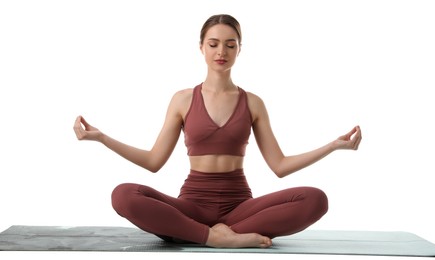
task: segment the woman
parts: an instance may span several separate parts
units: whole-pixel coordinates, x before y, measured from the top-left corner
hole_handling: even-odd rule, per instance
[[[281,178],[312,164],[338,149],[346,149],[357,150],[362,137],[359,126],[355,126],[350,132],[319,148],[299,155],[284,156],[271,128],[267,111],[262,99],[234,84],[231,77],[231,69],[239,54],[242,40],[240,26],[237,20],[229,15],[224,14],[211,16],[204,24],[200,33],[200,49],[205,58],[208,68],[205,80],[193,88],[181,90],[174,94],[168,107],[165,121],[153,147],[149,150],[140,149],[126,145],[110,137],[91,125],[81,116],[77,117],[74,126],[74,130],[79,140],[92,140],[100,142],[124,158],[152,172],[158,172],[171,155],[183,130],[191,170],[176,199],[145,185],[126,183],[115,188],[112,194],[112,204],[116,212],[143,230],[154,234],[167,241],[197,243],[212,247],[255,247],[266,248],[272,246],[272,239],[279,236],[290,235],[303,230],[317,221],[327,212],[328,206],[327,196],[320,190],[312,187],[302,187],[290,188],[259,197],[253,198],[243,171],[243,165],[246,146],[252,130],[259,148],[270,169]]]

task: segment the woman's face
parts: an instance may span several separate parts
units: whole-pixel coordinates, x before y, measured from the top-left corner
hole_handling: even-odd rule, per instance
[[[234,29],[227,25],[222,24],[218,24],[209,28],[209,29],[205,35],[204,40],[200,47],[209,68],[216,71],[225,71],[229,70],[233,66],[240,51],[240,46],[238,36]]]

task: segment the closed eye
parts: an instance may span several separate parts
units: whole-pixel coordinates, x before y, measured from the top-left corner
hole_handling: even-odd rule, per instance
[[[232,49],[236,47],[237,45],[237,41],[234,39],[229,39],[221,43],[225,43],[225,46]],[[209,47],[214,48],[218,47],[221,41],[218,39],[214,38],[210,38],[208,42]]]

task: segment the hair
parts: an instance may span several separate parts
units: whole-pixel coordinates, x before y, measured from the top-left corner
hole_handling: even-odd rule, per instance
[[[238,36],[239,44],[241,44],[242,37],[240,24],[239,23],[233,16],[226,14],[216,14],[218,15],[213,15],[207,19],[202,28],[200,32],[200,44],[203,44],[204,39],[205,35],[210,28],[215,25],[220,24],[228,25],[229,26],[235,30]]]

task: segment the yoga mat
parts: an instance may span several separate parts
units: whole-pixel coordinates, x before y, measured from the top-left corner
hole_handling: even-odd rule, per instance
[[[145,252],[178,252],[243,253],[288,254],[318,254],[341,255],[367,255],[390,256],[412,256],[435,257],[435,244],[409,232],[361,231],[311,230],[306,230],[290,236],[275,238],[272,247],[266,249],[252,248],[226,249],[213,248],[192,244],[178,244],[165,242],[153,235],[133,227],[99,226],[36,226],[14,225],[0,233],[0,251],[80,251]]]

